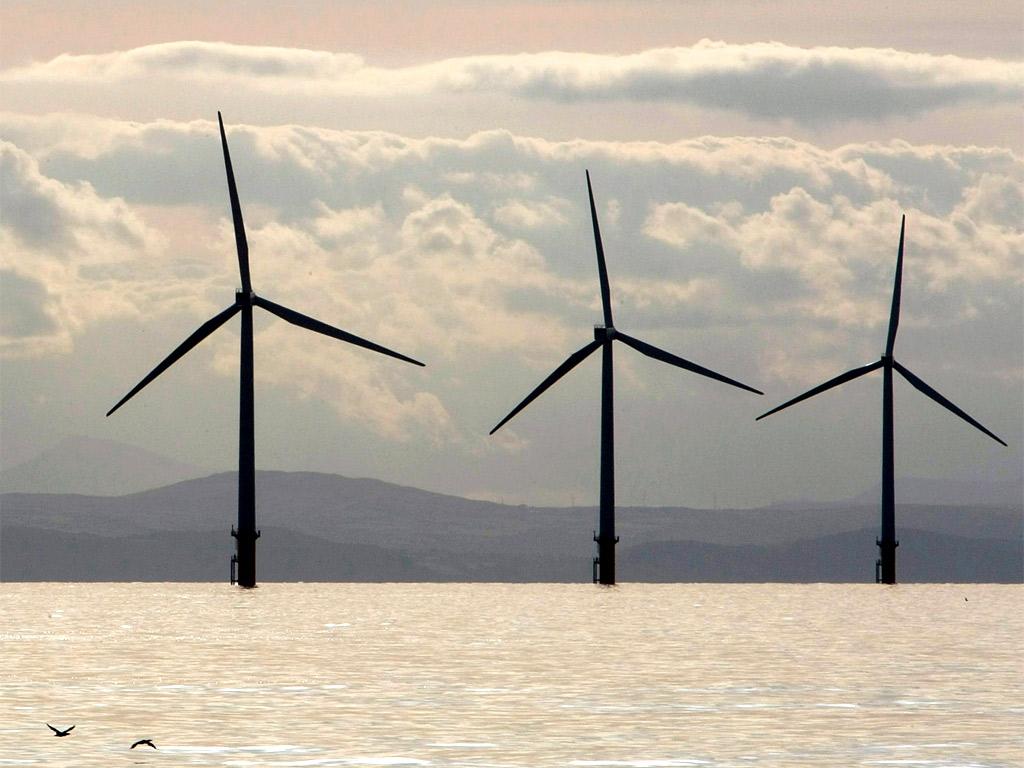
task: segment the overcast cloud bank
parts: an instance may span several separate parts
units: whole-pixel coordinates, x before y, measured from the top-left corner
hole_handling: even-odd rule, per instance
[[[173,86],[230,88],[277,94],[310,94],[321,98],[344,96],[384,99],[445,94],[487,94],[529,100],[568,102],[592,101],[671,102],[731,111],[756,117],[816,124],[853,119],[872,121],[895,115],[908,116],[961,103],[1016,104],[1024,91],[1024,62],[917,53],[882,48],[798,47],[772,42],[740,44],[703,40],[690,47],[659,48],[624,55],[560,52],[460,57],[406,67],[386,68],[367,64],[362,57],[349,53],[188,41],[170,42],[103,54],[66,55],[0,72],[0,82],[7,86],[67,85],[108,88],[129,83],[144,83],[153,88]]]

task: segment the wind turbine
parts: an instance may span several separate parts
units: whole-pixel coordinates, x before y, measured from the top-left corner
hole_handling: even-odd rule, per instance
[[[1005,446],[1007,444],[893,358],[893,351],[899,320],[904,249],[905,214],[902,218],[892,301],[885,352],[878,361],[849,371],[825,382],[757,417],[759,420],[799,402],[881,368],[883,373],[881,538],[875,541],[880,550],[880,558],[876,563],[876,583],[896,584],[895,551],[899,544],[895,534],[893,383],[893,369],[897,371],[914,387],[988,436]]]
[[[589,174],[587,170],[586,177],[595,242],[604,320],[604,325],[594,326],[594,340],[570,356],[489,432],[493,434],[563,376],[598,349],[602,349],[602,374],[599,531],[594,536],[598,549],[598,554],[593,563],[594,581],[604,585],[615,585],[615,545],[619,539],[615,534],[614,497],[613,353],[612,342],[618,340],[647,356],[760,395],[760,391],[630,336],[616,329],[613,323],[609,284],[603,248]]]
[[[242,289],[235,294],[235,302],[202,325],[172,352],[115,405],[106,415],[111,415],[137,393],[237,313],[241,313],[240,362],[240,386],[238,528],[232,527],[231,534],[236,540],[236,553],[232,558],[232,581],[237,567],[237,583],[242,587],[255,587],[255,543],[260,534],[255,525],[254,391],[253,368],[253,307],[258,306],[297,326],[420,366],[425,364],[256,295],[251,287],[247,241],[222,118],[219,111],[218,116],[238,257]]]

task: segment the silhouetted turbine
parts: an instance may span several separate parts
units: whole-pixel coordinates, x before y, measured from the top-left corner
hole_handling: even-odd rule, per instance
[[[599,348],[603,350],[602,373],[599,529],[594,538],[598,546],[598,555],[594,560],[594,581],[606,585],[615,584],[615,545],[618,540],[615,534],[614,499],[613,355],[611,342],[618,340],[647,356],[760,395],[760,391],[618,331],[613,324],[609,284],[603,248],[589,174],[587,170],[586,175],[590,208],[594,233],[604,320],[604,326],[594,326],[595,340],[571,355],[489,432],[494,433],[552,385]]]
[[[917,389],[988,436],[1005,446],[1006,443],[967,414],[894,359],[893,352],[899,319],[904,248],[905,214],[902,218],[892,301],[885,352],[878,361],[849,371],[829,380],[757,417],[759,420],[804,400],[878,369],[883,368],[883,396],[881,538],[875,541],[880,550],[880,558],[876,565],[876,582],[895,584],[895,551],[898,544],[895,533],[894,462],[893,368]]]
[[[253,307],[258,306],[297,326],[420,366],[425,364],[258,296],[252,291],[248,255],[248,246],[222,118],[218,111],[218,117],[238,256],[242,290],[236,293],[233,304],[203,324],[162,361],[108,412],[109,417],[137,393],[237,313],[241,313],[239,456],[238,529],[232,528],[232,535],[236,540],[237,582],[242,587],[255,587],[255,541],[261,535],[255,526],[254,388],[253,377],[253,334],[252,325]]]

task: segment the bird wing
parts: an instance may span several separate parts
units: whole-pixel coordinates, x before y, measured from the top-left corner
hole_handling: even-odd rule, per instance
[[[48,723],[46,723],[47,727],[52,730],[55,734],[59,734],[60,732],[59,730]]]
[[[66,734],[71,732],[75,727],[75,725],[72,725],[63,732]]]

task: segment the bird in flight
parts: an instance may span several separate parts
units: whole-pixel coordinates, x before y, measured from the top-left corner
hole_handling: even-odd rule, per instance
[[[73,725],[64,730],[60,730],[54,727],[48,723],[46,723],[47,727],[51,729],[56,737],[64,737],[69,735],[71,730],[75,729],[75,725]]]
[[[158,749],[157,748],[151,739],[140,739],[131,745],[130,749],[133,749],[141,745],[148,745],[154,749]]]

